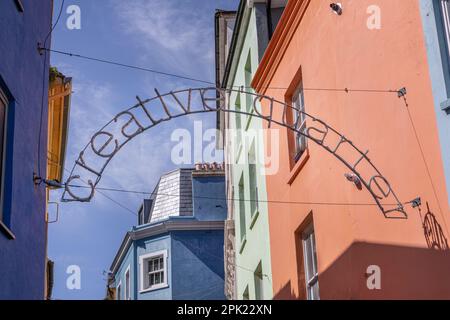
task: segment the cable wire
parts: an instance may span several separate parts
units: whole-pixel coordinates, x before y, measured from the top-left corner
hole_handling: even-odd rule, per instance
[[[41,162],[40,158],[41,152],[41,147],[43,119],[43,115],[45,99],[45,87],[46,89],[45,83],[49,80],[45,77],[47,69],[47,51],[45,51],[44,54],[43,70],[42,79],[42,91],[41,100],[40,113],[39,132],[38,136],[37,155],[37,167],[38,165],[37,171],[40,177],[41,175]],[[43,47],[46,47],[48,40],[58,24],[60,20],[64,6],[66,0],[62,0],[61,6],[59,12],[57,19],[54,24],[50,29],[49,33],[46,36],[43,43]]]
[[[166,76],[175,77],[186,80],[204,83],[205,84],[213,85],[213,82],[203,80],[190,77],[173,74],[153,69],[142,67],[124,63],[109,60],[98,58],[86,56],[80,54],[72,53],[51,49],[46,48],[42,48],[42,50],[50,52],[68,56],[107,64],[128,68],[146,72],[158,74]]]
[[[408,115],[415,137],[417,143],[420,151],[423,162],[425,166],[428,177],[433,191],[436,202],[437,202],[439,211],[446,229],[448,235],[450,235],[448,229],[447,224],[445,218],[443,214],[442,208],[438,197],[436,188],[429,168],[421,142],[411,113],[410,111],[409,104],[407,99],[406,94],[402,95],[405,104]]]
[[[180,75],[172,73],[162,71],[150,68],[138,66],[116,61],[95,57],[83,55],[76,53],[53,49],[43,47],[42,50],[63,55],[106,64],[113,65],[136,70],[146,72],[187,80],[191,81],[198,82],[210,85],[217,85],[213,82],[192,77]],[[348,93],[353,92],[378,93],[398,93],[398,90],[363,89],[339,88],[316,88],[312,87],[310,88],[303,88],[304,91],[319,91],[342,92]],[[254,89],[254,88],[247,86],[232,86],[223,89]],[[289,89],[286,87],[264,87],[263,89],[285,90]]]
[[[137,216],[137,213],[128,207],[124,205],[118,201],[110,197],[103,192],[99,190],[95,189],[96,190],[103,196],[109,200],[114,203],[118,206],[135,216]],[[70,174],[71,173],[68,169],[64,167],[63,169]],[[80,178],[80,180],[84,182],[84,183],[88,183],[86,181]],[[49,158],[47,158],[47,160],[52,162],[55,163]]]
[[[205,196],[196,196],[192,195],[192,199],[203,199],[223,201],[253,202],[262,203],[288,204],[309,205],[318,205],[341,206],[379,206],[375,203],[351,203],[329,202],[323,202],[295,201],[269,200],[265,200],[229,198],[213,197]],[[143,195],[161,196],[174,197],[179,197],[182,195],[176,194],[163,193],[155,192],[151,192],[131,190],[120,189],[114,188],[106,188],[96,187],[95,190],[107,191],[123,193],[129,193]],[[75,185],[67,185],[68,187],[75,188],[83,188],[87,189],[92,187],[87,186]],[[385,204],[391,206],[398,206],[398,204],[392,204]],[[410,202],[405,202],[404,205],[412,203]]]

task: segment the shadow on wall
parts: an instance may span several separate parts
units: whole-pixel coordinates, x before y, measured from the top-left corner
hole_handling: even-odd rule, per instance
[[[419,212],[421,219],[425,237],[427,244],[430,249],[441,250],[449,250],[448,243],[447,238],[446,238],[442,228],[435,216],[430,210],[428,203],[427,204],[427,212],[422,219],[422,213],[420,207],[418,207]]]
[[[320,298],[325,300],[342,299],[346,300],[361,299],[375,300],[380,299],[450,299],[450,251],[436,250],[427,248],[407,247],[370,243],[356,242],[347,249],[333,264],[319,275],[319,286]],[[274,294],[274,299],[281,300],[304,299],[303,293],[299,298],[290,281]],[[367,272],[374,266],[379,268],[380,289],[369,289],[368,283],[373,283],[371,279],[373,273]]]
[[[275,294],[273,299],[276,300],[296,300],[300,299],[300,297],[296,295],[291,285],[291,283],[290,281],[287,283]]]
[[[450,299],[450,253],[447,239],[441,225],[427,203],[425,216],[419,206],[418,208],[422,224],[425,240],[428,248],[398,246],[373,243],[355,242],[329,267],[319,275],[319,290],[321,299]],[[290,281],[275,293],[274,299],[284,300],[305,299],[306,295],[305,281],[303,273],[303,259],[299,246],[296,251],[301,253],[297,255],[298,275],[298,283],[294,289]],[[380,289],[369,289],[367,284],[373,279],[370,272],[374,267],[380,271]]]
[[[322,299],[450,299],[450,279],[449,275],[450,265],[450,256],[449,251],[443,251],[426,248],[408,247],[358,242],[349,247],[334,263],[319,276],[320,295]],[[376,267],[379,271],[380,289],[368,289],[373,280],[373,273],[368,271]]]

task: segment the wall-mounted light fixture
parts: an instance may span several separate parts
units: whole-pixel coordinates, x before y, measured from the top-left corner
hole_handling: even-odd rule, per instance
[[[360,178],[356,175],[352,173],[347,173],[343,175],[347,178],[347,180],[354,183],[358,190],[362,190],[362,183]]]
[[[343,12],[342,5],[341,3],[332,3],[331,2],[330,7],[334,13],[338,15],[342,15]]]

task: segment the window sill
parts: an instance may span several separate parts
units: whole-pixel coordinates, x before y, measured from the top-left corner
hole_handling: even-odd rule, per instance
[[[0,220],[0,232],[4,234],[9,240],[15,240],[16,238],[12,231],[3,223]]]
[[[259,210],[256,210],[252,216],[251,222],[250,225],[250,229],[253,229],[253,227],[255,224],[259,216]]]
[[[169,286],[168,284],[161,284],[163,285],[154,286],[154,287],[143,290],[140,290],[139,293],[141,294],[150,292],[166,288],[170,287]]]
[[[247,236],[244,236],[240,244],[240,248],[239,252],[241,255],[243,251],[247,242],[246,237]]]
[[[292,185],[298,175],[309,159],[310,157],[309,152],[309,148],[307,148],[303,153],[301,157],[300,157],[291,171],[289,175],[289,178],[287,183],[290,185]]]

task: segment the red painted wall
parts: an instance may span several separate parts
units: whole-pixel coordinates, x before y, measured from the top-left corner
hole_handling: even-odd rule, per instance
[[[403,100],[394,93],[342,92],[306,90],[305,95],[306,111],[334,127],[362,149],[370,149],[369,157],[390,182],[401,201],[406,202],[420,196],[423,202],[422,217],[427,210],[426,201],[448,240],[449,213],[426,54],[418,1],[388,0],[375,1],[381,10],[381,30],[369,30],[366,25],[368,17],[367,8],[374,3],[369,0],[341,0],[344,9],[342,17],[332,13],[327,0],[290,0],[252,84],[259,92],[283,101],[289,97],[289,90],[268,89],[264,87],[288,88],[296,84],[295,77],[301,67],[304,88],[397,89],[405,86],[408,91],[407,100],[436,192],[436,197]],[[274,295],[277,299],[305,298],[302,252],[298,234],[307,219],[313,219],[316,237],[321,299],[450,298],[450,258],[448,253],[428,248],[419,212],[405,205],[409,218],[405,220],[387,220],[377,206],[306,205],[269,203],[269,215]],[[281,130],[280,151],[280,169],[277,175],[266,176],[268,200],[320,202],[357,203],[375,203],[366,189],[360,191],[343,177],[349,170],[333,156],[311,141],[308,148],[309,157],[295,175],[296,167],[291,169],[288,144],[288,134],[285,128],[272,126]],[[369,265],[378,265],[381,269],[381,290],[368,290],[366,284],[366,270]],[[268,113],[268,104],[263,104],[264,111]],[[274,114],[280,116],[281,109],[276,109]]]

